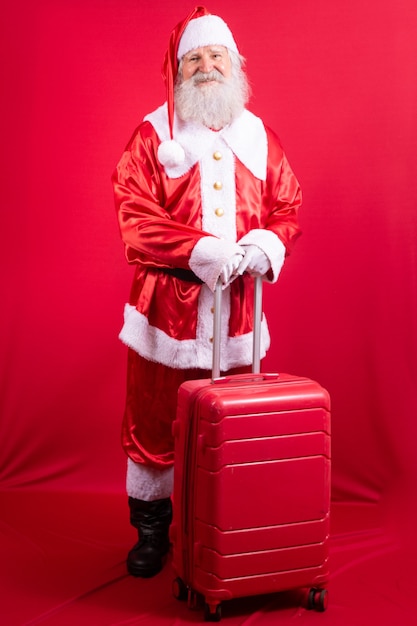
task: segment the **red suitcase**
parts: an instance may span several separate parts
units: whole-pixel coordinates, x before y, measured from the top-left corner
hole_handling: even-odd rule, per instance
[[[256,282],[255,316],[254,374],[219,377],[218,341],[214,341],[213,378],[186,382],[179,388],[177,417],[174,423],[175,451],[173,506],[174,516],[171,532],[173,547],[173,564],[176,575],[173,585],[174,596],[187,599],[191,606],[199,595],[204,598],[204,616],[207,621],[220,621],[222,601],[240,597],[271,593],[298,588],[307,588],[309,609],[325,610],[327,603],[329,516],[330,508],[330,401],[327,391],[310,379],[284,374],[259,374],[259,334],[261,310],[260,298],[261,280]],[[215,339],[218,333],[221,288],[216,291],[215,322]]]

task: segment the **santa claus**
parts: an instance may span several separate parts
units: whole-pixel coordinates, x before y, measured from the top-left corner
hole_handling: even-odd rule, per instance
[[[221,373],[247,371],[252,359],[252,274],[272,283],[277,281],[285,258],[300,233],[297,214],[301,201],[301,191],[276,135],[246,108],[249,90],[242,57],[229,28],[221,18],[211,14],[203,7],[198,7],[172,31],[163,67],[167,90],[167,102],[148,115],[135,131],[113,175],[116,206],[127,261],[135,266],[135,273],[120,338],[128,347],[127,395],[122,430],[122,443],[127,456],[127,490],[131,522],[138,531],[138,541],[127,556],[128,571],[135,576],[149,577],[159,572],[169,548],[169,527],[172,515],[171,499],[174,450],[171,426],[176,414],[177,387],[185,380],[208,377],[212,362],[213,292],[219,278],[223,284],[221,348]],[[261,339],[261,358],[270,344],[267,323],[263,316]]]

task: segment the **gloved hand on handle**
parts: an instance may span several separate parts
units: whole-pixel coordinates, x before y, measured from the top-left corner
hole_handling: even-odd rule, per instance
[[[252,276],[263,276],[271,269],[271,264],[269,259],[261,248],[253,244],[246,245],[241,245],[245,253],[243,258],[237,267],[236,272],[238,275],[242,275],[245,271]]]
[[[239,273],[246,271],[253,276],[262,275],[264,280],[273,283],[278,279],[286,257],[286,249],[284,244],[273,231],[266,229],[251,229],[237,242],[247,253],[244,258],[241,265],[238,269]]]
[[[243,253],[237,252],[224,264],[219,277],[223,285],[226,286],[230,284],[238,275],[238,269],[244,258]]]
[[[273,281],[277,279],[285,258],[285,248],[278,238],[272,231],[256,229],[246,234],[239,242],[233,242],[213,236],[205,236],[200,239],[195,246],[190,257],[189,264],[190,269],[214,292],[217,281],[221,280],[223,287],[227,287],[236,278],[246,271],[253,276],[264,276],[268,274],[267,279]],[[259,240],[259,245],[253,242]]]
[[[236,277],[235,273],[244,255],[244,250],[238,243],[213,236],[208,235],[199,239],[192,251],[189,262],[189,267],[209,288],[214,293],[219,277],[225,287],[231,279]]]

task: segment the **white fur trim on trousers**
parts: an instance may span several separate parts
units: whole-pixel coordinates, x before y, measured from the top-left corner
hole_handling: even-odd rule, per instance
[[[126,485],[127,495],[136,499],[151,501],[170,497],[173,489],[173,467],[161,470],[140,464],[137,464],[128,457],[127,468]]]

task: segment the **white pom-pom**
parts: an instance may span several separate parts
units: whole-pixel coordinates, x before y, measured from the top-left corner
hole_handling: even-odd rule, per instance
[[[180,165],[184,162],[185,158],[185,154],[184,150],[180,144],[174,140],[168,140],[161,143],[158,148],[158,158],[161,164],[165,167],[175,167]]]

